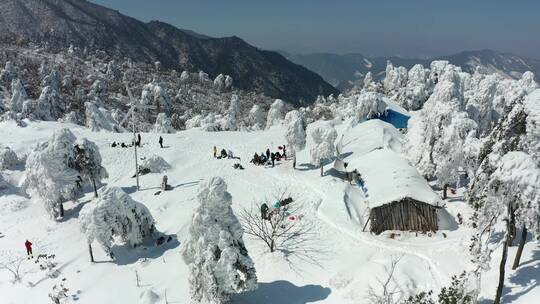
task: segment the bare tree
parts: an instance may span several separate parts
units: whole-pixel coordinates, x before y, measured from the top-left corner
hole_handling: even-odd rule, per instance
[[[21,273],[21,267],[25,259],[25,258],[14,253],[9,251],[0,253],[0,270],[6,270],[12,274],[13,279],[13,283],[20,282],[22,278]]]
[[[384,281],[377,277],[377,281],[380,287],[380,291],[375,291],[375,289],[370,286],[367,293],[367,298],[369,303],[374,304],[395,304],[400,302],[400,297],[398,296],[402,293],[397,284],[392,284],[396,267],[402,258],[403,254],[399,256],[391,256],[391,261],[390,266],[386,269],[387,275],[386,279]]]
[[[313,264],[320,266],[320,264],[315,256],[324,251],[319,245],[318,237],[313,226],[312,222],[305,218],[302,212],[302,204],[293,200],[286,190],[281,192],[275,199],[266,199],[254,202],[250,208],[246,208],[242,210],[239,217],[246,234],[251,236],[263,242],[267,247],[270,252],[280,251],[289,257],[295,257]],[[265,205],[269,208],[265,213],[261,207]],[[279,208],[276,208],[275,204],[280,204]]]

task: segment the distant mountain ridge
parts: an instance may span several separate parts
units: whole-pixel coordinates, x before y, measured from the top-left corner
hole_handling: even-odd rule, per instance
[[[0,40],[3,44],[17,42],[30,42],[53,51],[65,50],[72,44],[77,47],[104,51],[112,56],[127,57],[137,61],[148,62],[160,61],[163,67],[192,71],[203,70],[212,77],[222,74],[230,75],[234,79],[235,87],[246,90],[261,92],[276,98],[281,98],[295,105],[304,104],[314,101],[317,95],[325,95],[337,93],[336,89],[326,82],[318,75],[299,65],[292,63],[276,52],[260,50],[237,37],[213,38],[187,30],[179,29],[171,25],[157,21],[145,23],[123,15],[117,11],[83,0],[1,0],[0,5]]]
[[[319,74],[327,81],[334,86],[341,90],[345,90],[353,85],[356,81],[361,80],[367,72],[371,72],[375,78],[379,79],[384,78],[387,61],[391,61],[394,66],[403,66],[409,69],[416,64],[421,64],[428,67],[431,62],[435,60],[446,60],[453,64],[461,67],[464,71],[474,72],[478,66],[482,72],[489,73],[500,73],[514,78],[526,71],[532,71],[538,78],[540,75],[540,60],[526,58],[514,54],[499,52],[491,50],[480,50],[476,51],[464,51],[453,55],[436,57],[427,59],[412,59],[396,57],[370,57],[359,54],[333,54],[329,53],[295,54],[279,51],[290,60],[307,68]]]

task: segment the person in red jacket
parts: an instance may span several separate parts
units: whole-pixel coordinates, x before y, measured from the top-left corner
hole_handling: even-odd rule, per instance
[[[26,240],[25,245],[27,253],[27,254],[29,257],[33,257],[32,248],[32,243],[28,240]]]

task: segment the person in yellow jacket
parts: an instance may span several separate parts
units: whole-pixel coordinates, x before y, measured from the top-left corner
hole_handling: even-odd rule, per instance
[[[215,145],[213,148],[213,157],[216,158],[217,156],[217,148]]]

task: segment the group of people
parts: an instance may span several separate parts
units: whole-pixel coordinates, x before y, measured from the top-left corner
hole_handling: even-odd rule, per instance
[[[250,162],[254,164],[255,165],[270,165],[274,168],[276,160],[277,161],[281,161],[283,159],[287,159],[286,149],[285,145],[277,147],[279,151],[275,152],[275,153],[270,151],[270,149],[267,149],[266,152],[261,153],[260,155],[256,153],[254,154],[253,158]]]
[[[293,199],[290,197],[282,200],[278,201],[271,206],[273,208],[269,209],[271,208],[265,203],[264,202],[261,206],[261,219],[266,220],[271,220],[272,217],[279,214],[280,212],[284,212],[288,205],[293,202]]]
[[[231,150],[225,150],[223,147],[218,156],[218,150],[216,146],[214,146],[213,149],[213,157],[217,159],[235,159],[240,160],[240,157],[235,156]]]
[[[142,139],[140,134],[137,134],[137,138],[135,142],[132,141],[131,144],[127,144],[123,142],[119,142],[113,141],[113,144],[112,142],[111,147],[120,147],[124,148],[133,147],[135,144],[137,147],[141,147],[141,141]],[[158,142],[161,148],[164,148],[163,144],[163,140],[162,136],[160,136]]]

